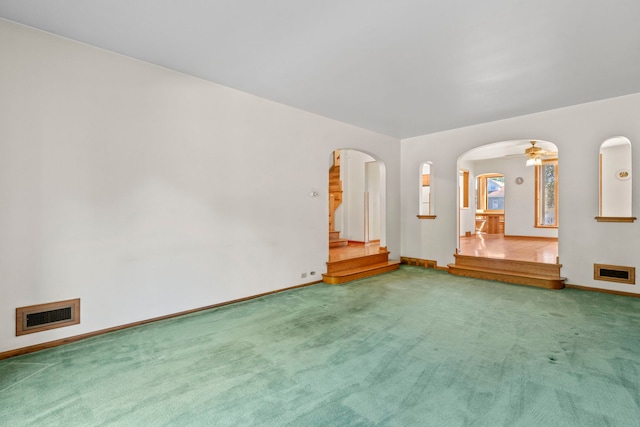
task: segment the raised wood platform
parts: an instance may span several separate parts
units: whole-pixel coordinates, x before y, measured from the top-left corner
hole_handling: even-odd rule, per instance
[[[340,235],[340,231],[329,231],[329,248],[343,247],[348,245],[348,239],[341,238]]]
[[[359,279],[385,273],[399,268],[400,261],[392,260],[388,260],[389,252],[385,250],[380,250],[380,252],[348,259],[327,262],[327,273],[323,275],[323,282],[330,284],[340,284]]]
[[[540,287],[550,289],[564,289],[564,279],[560,275],[561,264],[540,263],[536,262],[493,258],[478,257],[455,254],[455,264],[449,264],[448,269],[450,274],[516,284]]]

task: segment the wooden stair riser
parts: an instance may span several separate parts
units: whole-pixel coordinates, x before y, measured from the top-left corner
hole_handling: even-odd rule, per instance
[[[335,240],[340,238],[340,231],[330,231],[329,234],[329,239],[331,240]]]
[[[334,285],[341,284],[360,279],[386,273],[398,269],[400,264],[400,261],[387,261],[386,263],[382,263],[375,265],[365,266],[358,269],[353,269],[345,271],[341,273],[332,274],[328,273],[323,275],[323,282]]]
[[[489,269],[526,274],[545,276],[560,277],[561,264],[553,264],[539,263],[524,261],[489,258],[459,255],[455,255],[455,266],[475,267],[483,269]]]
[[[348,246],[348,240],[346,239],[335,239],[329,241],[329,248],[345,247]]]
[[[544,288],[549,289],[564,289],[564,278],[556,277],[547,277],[541,276],[537,277],[522,275],[515,273],[504,271],[486,271],[474,270],[470,268],[461,267],[451,264],[449,267],[449,273],[456,275],[481,279],[486,280],[491,280],[514,284],[524,285]]]
[[[374,264],[378,264],[383,262],[387,262],[389,253],[387,252],[381,252],[381,253],[364,256],[356,258],[349,259],[331,262],[327,262],[327,274],[331,274],[342,271]]]

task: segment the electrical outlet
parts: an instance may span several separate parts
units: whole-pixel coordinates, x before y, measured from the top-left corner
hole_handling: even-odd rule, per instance
[[[301,273],[301,278],[305,278],[307,277],[307,273],[305,272],[303,273]]]
[[[312,274],[312,276],[316,274],[316,272],[315,271],[311,271],[310,274],[311,276]]]

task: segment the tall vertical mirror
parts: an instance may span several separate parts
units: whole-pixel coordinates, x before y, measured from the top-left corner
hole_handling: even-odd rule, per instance
[[[418,218],[435,218],[433,198],[433,182],[432,178],[433,174],[433,166],[432,162],[425,162],[420,165],[419,176],[419,209]]]
[[[626,137],[615,137],[604,141],[600,147],[599,156],[600,174],[599,197],[599,216],[595,219],[601,222],[632,222],[636,219],[632,215],[632,170],[631,143]]]

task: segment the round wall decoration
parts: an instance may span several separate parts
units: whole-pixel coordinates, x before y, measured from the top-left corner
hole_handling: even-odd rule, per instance
[[[524,181],[525,180],[521,177],[517,177],[516,179],[515,177],[515,182],[517,185],[521,185]]]
[[[616,178],[623,181],[626,180],[628,180],[630,177],[630,173],[628,170],[622,169],[617,171],[616,172]]]

